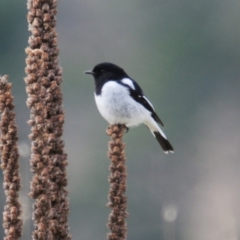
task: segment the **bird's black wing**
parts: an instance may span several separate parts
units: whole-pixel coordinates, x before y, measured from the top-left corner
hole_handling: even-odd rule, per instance
[[[120,85],[121,84],[127,87],[128,87],[130,94],[131,97],[136,101],[142,105],[149,111],[150,111],[152,116],[155,121],[159,123],[163,126],[164,126],[163,122],[160,119],[156,113],[154,109],[152,104],[150,102],[146,97],[143,92],[140,86],[132,79],[131,80],[134,87],[134,90],[131,85],[124,83],[120,81]]]

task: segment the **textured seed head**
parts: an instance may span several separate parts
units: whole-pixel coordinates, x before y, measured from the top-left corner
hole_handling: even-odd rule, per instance
[[[50,7],[49,6],[47,3],[44,3],[42,7],[42,9],[44,12],[48,12]]]

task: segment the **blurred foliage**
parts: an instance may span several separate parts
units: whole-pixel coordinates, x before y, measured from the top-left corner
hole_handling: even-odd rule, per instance
[[[139,82],[166,126],[164,130],[175,148],[175,155],[164,155],[157,143],[145,127],[141,126],[130,130],[125,136],[128,173],[128,232],[128,239],[197,240],[207,239],[230,240],[239,239],[239,215],[240,209],[239,172],[240,168],[239,155],[240,132],[239,127],[240,112],[239,108],[240,70],[240,31],[239,0],[223,1],[213,0],[151,1],[135,0],[129,2],[123,1],[96,0],[84,1],[59,1],[58,25],[60,61],[63,68],[64,80],[62,87],[66,117],[64,140],[69,157],[69,165],[68,170],[71,213],[69,217],[71,230],[74,239],[105,239],[107,230],[106,226],[109,210],[105,207],[109,185],[107,181],[109,163],[106,156],[108,138],[104,132],[108,124],[100,117],[95,105],[93,95],[94,85],[92,79],[84,75],[83,71],[102,61],[110,61],[122,66],[130,76]],[[30,131],[26,123],[29,118],[29,112],[25,104],[26,98],[24,78],[25,53],[28,37],[26,15],[26,1],[2,0],[0,4],[0,75],[8,74],[13,85],[20,141],[30,146],[27,136]],[[25,239],[29,238],[32,227],[31,218],[31,205],[26,197],[29,190],[30,177],[28,158],[23,153],[21,166],[23,182],[22,198],[25,205]],[[0,190],[0,206],[3,207],[4,193]],[[0,238],[4,235],[0,228]]]

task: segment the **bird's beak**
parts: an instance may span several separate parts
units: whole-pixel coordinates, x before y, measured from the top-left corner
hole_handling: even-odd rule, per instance
[[[94,72],[92,70],[88,70],[83,72],[86,74],[89,74],[94,75]]]

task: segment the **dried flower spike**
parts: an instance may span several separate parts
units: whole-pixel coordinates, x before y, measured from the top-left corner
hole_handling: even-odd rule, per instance
[[[0,111],[1,115],[0,128],[1,134],[0,141],[1,163],[1,167],[3,171],[3,184],[5,192],[6,198],[6,204],[4,208],[3,217],[3,226],[5,230],[5,235],[4,240],[15,240],[19,239],[22,235],[21,205],[18,198],[19,194],[18,193],[21,187],[19,169],[19,164],[18,159],[19,157],[17,143],[18,138],[17,135],[17,127],[15,124],[15,115],[13,112],[14,107],[13,102],[13,98],[11,92],[11,85],[8,81],[8,76],[4,75],[6,76],[0,77]]]
[[[113,139],[109,143],[109,148],[108,155],[110,159],[111,163],[109,168],[110,172],[109,180],[110,184],[110,188],[108,197],[110,202],[106,205],[112,209],[109,216],[109,220],[107,225],[111,231],[108,235],[108,240],[125,240],[127,235],[127,228],[125,219],[128,215],[126,210],[127,206],[127,197],[125,196],[126,188],[126,178],[127,176],[125,162],[126,161],[124,151],[125,146],[122,142],[122,138],[125,130],[126,129],[124,125],[110,125],[107,130],[107,134]]]
[[[29,137],[32,140],[31,157],[30,161],[34,175],[31,185],[31,189],[30,196],[36,200],[34,206],[34,221],[35,229],[33,233],[33,240],[40,240],[46,239],[57,240],[67,240],[71,239],[69,232],[67,217],[69,210],[68,193],[65,188],[67,184],[66,168],[67,164],[67,156],[64,150],[64,144],[61,138],[63,132],[64,114],[62,104],[62,95],[60,85],[62,81],[62,71],[58,63],[58,56],[59,50],[57,46],[57,33],[55,28],[56,24],[57,0],[28,0],[28,17],[29,29],[32,34],[29,39],[29,47],[25,50],[28,56],[26,60],[26,69],[27,77],[24,79],[27,85],[26,90],[28,95],[27,104],[31,112],[30,120],[28,122],[31,127],[31,133]]]

